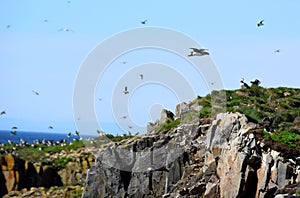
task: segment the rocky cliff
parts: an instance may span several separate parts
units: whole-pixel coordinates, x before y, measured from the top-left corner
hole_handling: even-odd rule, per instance
[[[288,156],[278,151],[270,143],[262,139],[262,128],[257,124],[250,122],[245,115],[238,113],[220,113],[213,117],[202,119],[197,117],[189,116],[189,120],[166,130],[162,127],[158,130],[159,123],[148,125],[149,132],[145,135],[117,143],[108,143],[97,156],[95,164],[88,171],[83,197],[87,198],[110,197],[200,197],[260,197],[273,197],[288,193],[295,194],[300,180],[299,168],[300,164],[299,158],[300,154],[299,149],[291,149]],[[165,110],[162,117],[165,121],[169,119],[174,122],[178,117],[182,120],[188,116],[187,112],[200,111],[195,105],[180,104],[177,108],[176,115],[167,114]]]
[[[55,191],[47,197],[61,197],[60,195],[72,194],[70,190],[80,191],[81,195],[82,190],[80,185],[85,182],[86,174],[87,170],[91,167],[94,161],[94,155],[86,153],[88,149],[82,148],[75,151],[68,152],[64,151],[50,155],[48,154],[49,161],[52,161],[56,159],[69,159],[63,168],[59,168],[52,163],[37,162],[33,163],[19,158],[11,154],[4,155],[0,159],[1,170],[0,173],[0,197],[6,194],[9,194],[5,197],[12,197],[24,195],[26,197],[40,197],[44,193],[46,196],[45,189],[52,187],[60,187],[62,188],[68,186],[65,191],[59,192],[57,196]],[[48,194],[52,192],[49,190]]]

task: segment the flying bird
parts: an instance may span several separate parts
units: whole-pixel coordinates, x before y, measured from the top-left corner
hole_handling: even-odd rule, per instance
[[[145,20],[143,21],[139,22],[144,25],[146,24],[147,20]]]
[[[139,75],[141,80],[143,80],[143,76],[144,78],[143,74],[141,74]]]
[[[0,114],[1,115],[5,115],[7,113],[4,111],[3,110]]]
[[[53,129],[53,126],[49,125],[48,128],[49,129]]]
[[[129,125],[128,128],[130,129],[134,128],[133,127]]]
[[[127,61],[123,61],[120,63],[124,64],[127,64]]]
[[[44,19],[43,22],[48,23],[48,20],[46,19]]]
[[[15,130],[19,128],[15,126],[14,126],[10,129]]]
[[[7,25],[6,27],[7,29],[11,27],[11,25]]]
[[[258,28],[259,27],[264,25],[263,21],[264,23],[264,20],[260,20],[262,21],[259,21],[259,23],[257,23]]]
[[[75,32],[71,29],[67,28],[62,28],[57,31],[71,32]]]
[[[189,48],[192,50],[188,56],[202,56],[209,55],[209,52],[206,51],[209,49],[194,48]]]
[[[10,134],[12,135],[16,135],[17,132],[15,131],[11,131]]]
[[[279,53],[281,51],[278,49],[273,52],[275,53]]]
[[[39,92],[32,90],[33,93],[38,96],[39,94]]]
[[[127,117],[128,116],[124,116],[120,117],[120,119],[126,119]]]
[[[67,138],[70,138],[71,134],[71,133],[70,131],[67,135]]]
[[[129,92],[127,87],[126,85],[123,91],[123,93],[126,94],[124,95],[129,94]]]

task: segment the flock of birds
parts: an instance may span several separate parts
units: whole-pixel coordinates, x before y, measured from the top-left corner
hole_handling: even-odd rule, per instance
[[[190,50],[191,50],[189,54],[187,55],[188,57],[197,56],[205,56],[210,55],[208,51],[208,49],[191,47]],[[251,87],[246,83],[245,83],[243,77],[240,82],[242,88],[246,88],[248,89]],[[69,28],[61,28],[56,31],[70,32],[74,32],[75,31]],[[11,135],[17,135],[17,127],[12,127],[11,130]],[[253,85],[258,86],[261,82],[257,79],[254,81],[249,82]],[[260,20],[257,24],[257,28],[258,26],[259,28],[265,25],[264,22],[264,20]],[[129,87],[125,86],[123,92],[124,95],[126,95],[130,93],[128,88]],[[38,91],[32,90],[33,94],[37,96],[41,95],[40,94]],[[140,21],[140,24],[144,25],[149,21],[146,19],[142,21]],[[144,78],[144,74],[139,74],[139,77],[142,81]],[[6,114],[6,111],[2,111],[0,114],[1,116]],[[49,22],[48,19],[44,19],[43,21],[44,23],[48,23]],[[49,124],[48,129],[54,129],[54,127],[50,125]],[[68,133],[66,138],[70,138],[71,134],[72,133]],[[123,116],[119,119],[127,119],[127,116]],[[74,135],[79,136],[79,132],[77,130]],[[277,49],[273,52],[278,53],[281,51],[278,49]],[[10,24],[5,27],[7,28],[11,28],[11,26]],[[122,64],[126,64],[128,63],[127,61],[123,61]],[[128,126],[129,129],[132,129],[132,126]],[[102,101],[102,98],[99,98],[99,101]],[[66,1],[69,3],[71,3],[71,1]],[[214,83],[215,82],[210,83],[213,85]],[[99,131],[96,132],[99,134],[101,134],[97,132]]]

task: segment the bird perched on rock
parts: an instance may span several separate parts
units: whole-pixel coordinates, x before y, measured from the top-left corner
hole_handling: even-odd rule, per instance
[[[147,171],[151,173],[152,173],[156,171],[164,171],[169,172],[169,171],[164,165],[163,167],[157,168],[156,169],[152,167],[148,167]]]
[[[255,81],[251,81],[249,82],[253,85],[251,86],[259,86],[260,83],[261,85],[261,81],[257,79]]]
[[[277,112],[275,116],[274,117],[270,117],[268,116],[264,118],[260,124],[262,127],[263,125],[265,129],[268,133],[272,133],[276,130],[274,130],[273,126],[280,113],[281,112]]]
[[[126,85],[123,91],[123,93],[126,94],[124,95],[129,94],[129,92],[127,87]]]
[[[257,25],[259,27],[260,27],[264,25],[263,21],[264,23],[264,20],[262,20],[258,22]]]
[[[77,131],[75,131],[75,135],[78,136],[79,136],[79,132]]]
[[[251,89],[250,88],[250,86],[246,83],[244,82],[244,78],[241,78],[240,82],[241,88]]]

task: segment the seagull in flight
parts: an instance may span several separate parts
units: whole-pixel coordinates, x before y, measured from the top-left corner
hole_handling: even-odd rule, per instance
[[[123,91],[123,93],[126,94],[124,95],[129,94],[129,92],[127,87],[126,85]]]
[[[120,117],[120,119],[126,119],[127,117],[128,116],[124,116]]]
[[[78,136],[79,136],[79,132],[77,131],[75,131],[75,135]]]
[[[278,49],[273,52],[275,53],[279,53],[281,51]]]
[[[147,19],[146,20],[139,22],[144,25],[145,25],[147,21]]]
[[[15,126],[10,129],[15,130],[19,128]]]
[[[6,27],[7,29],[11,27],[11,25],[7,25]]]
[[[141,74],[139,75],[141,80],[143,80],[143,76],[144,78],[143,74]]]
[[[209,52],[206,51],[209,49],[195,48],[189,48],[192,50],[188,56],[202,56],[209,55]]]
[[[17,132],[15,131],[11,131],[10,134],[12,135],[16,135]]]
[[[39,92],[32,90],[32,91],[35,95],[39,96]]]
[[[75,32],[71,29],[67,28],[62,28],[57,31],[71,32]]]
[[[6,113],[6,111],[2,111],[0,114],[1,115],[5,115]]]
[[[53,129],[53,126],[49,125],[48,128],[49,129]]]
[[[259,27],[264,25],[263,21],[264,23],[264,20],[262,20],[258,22],[257,25]]]
[[[127,64],[127,61],[123,61],[120,63],[124,64]]]

